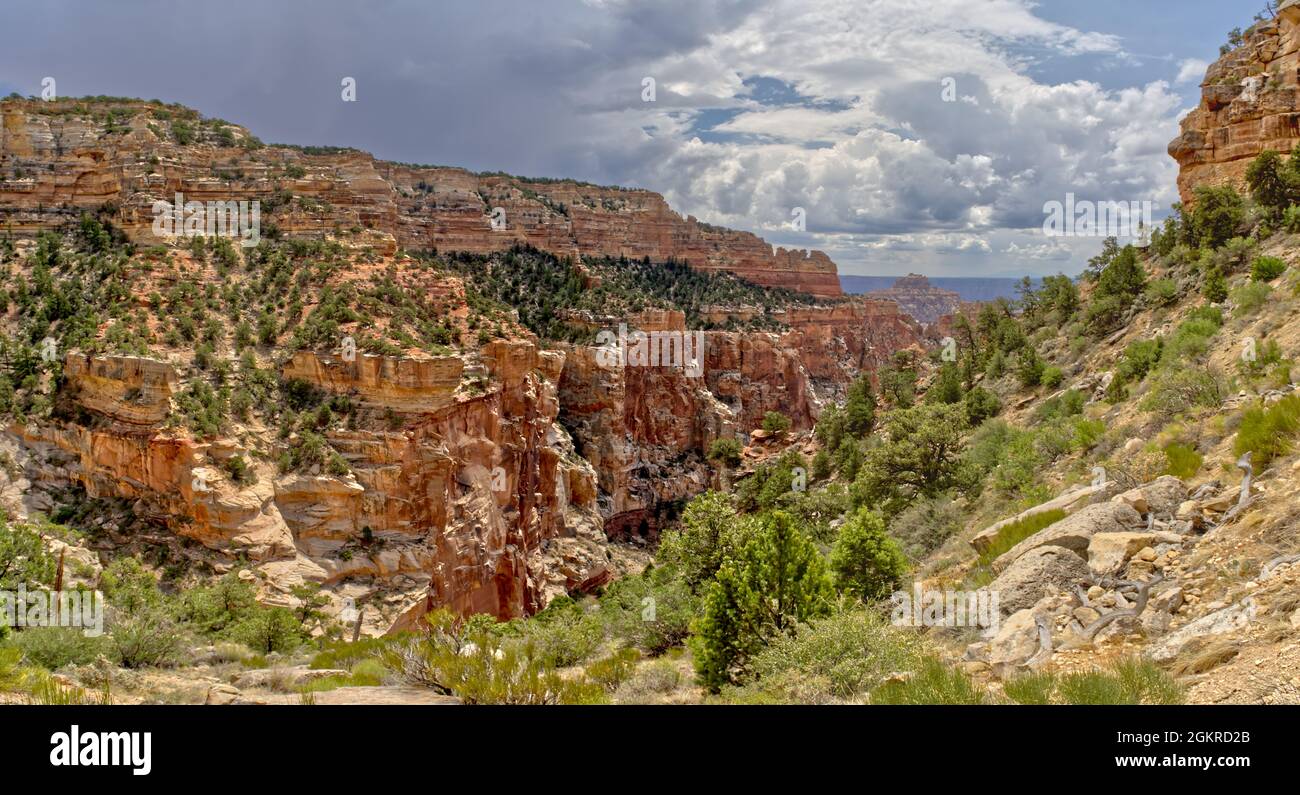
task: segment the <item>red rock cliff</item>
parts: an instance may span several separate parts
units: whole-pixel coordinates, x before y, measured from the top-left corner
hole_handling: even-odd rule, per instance
[[[1300,2],[1286,0],[1277,19],[1256,24],[1245,33],[1244,43],[1211,65],[1202,84],[1202,99],[1198,107],[1181,121],[1182,132],[1169,146],[1169,152],[1180,164],[1178,184],[1182,202],[1191,204],[1195,186],[1233,184],[1241,190],[1249,163],[1267,148],[1287,155],[1300,140]]]
[[[199,128],[192,143],[178,144],[158,106],[142,102],[116,103],[120,113],[111,123],[75,100],[44,102],[17,99],[0,101],[0,204],[5,222],[19,232],[33,232],[111,202],[120,209],[119,222],[135,240],[154,242],[152,202],[183,194],[186,201],[267,200],[284,190],[294,198],[275,210],[275,226],[293,234],[321,234],[357,226],[377,230],[405,248],[482,252],[499,251],[521,242],[561,255],[623,256],[661,261],[674,258],[701,270],[726,270],[762,286],[783,287],[823,297],[842,295],[835,265],[824,253],[776,249],[753,234],[715,227],[678,215],[658,193],[564,181],[534,181],[502,175],[481,175],[448,167],[412,167],[381,161],[352,149],[312,155],[294,148],[240,146],[252,137],[236,125]]]

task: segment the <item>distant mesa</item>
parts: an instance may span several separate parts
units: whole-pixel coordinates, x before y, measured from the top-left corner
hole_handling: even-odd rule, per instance
[[[961,295],[954,291],[934,286],[924,275],[910,274],[896,280],[890,288],[866,292],[867,297],[891,300],[897,303],[902,311],[923,325],[931,325],[939,321],[942,317],[956,313],[964,303]]]
[[[673,259],[700,271],[726,271],[760,286],[788,289],[826,299],[842,295],[836,266],[824,252],[776,249],[754,234],[710,225],[675,212],[659,194],[644,190],[597,186],[572,180],[531,179],[452,168],[384,162],[353,148],[264,145],[244,128],[182,107],[109,96],[44,102],[13,97],[0,102],[0,221],[17,235],[32,235],[74,219],[82,212],[114,207],[113,221],[136,243],[153,244],[154,201],[171,201],[178,192],[190,200],[261,201],[262,222],[286,237],[324,237],[347,229],[370,236],[382,255],[405,249],[490,253],[525,244],[560,256],[624,257],[662,262]]]

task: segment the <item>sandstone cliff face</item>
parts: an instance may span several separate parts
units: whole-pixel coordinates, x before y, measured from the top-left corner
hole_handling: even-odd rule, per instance
[[[704,492],[712,482],[712,471],[702,455],[713,439],[736,433],[735,415],[709,392],[702,378],[689,378],[682,370],[664,367],[609,367],[595,347],[575,347],[569,351],[559,385],[563,424],[572,432],[579,453],[592,465],[597,477],[600,506],[607,534],[615,538],[651,539],[658,531],[657,507]]]
[[[717,485],[717,474],[704,457],[714,439],[748,436],[770,411],[788,415],[794,432],[812,428],[826,401],[840,396],[858,372],[876,370],[899,349],[922,346],[921,330],[891,302],[858,299],[829,306],[800,308],[777,314],[791,329],[783,333],[704,332],[703,370],[694,378],[679,367],[610,366],[611,358],[592,346],[570,348],[560,380],[561,421],[572,433],[578,450],[596,470],[606,531],[613,538],[653,538],[661,525],[661,509]],[[682,314],[648,313],[631,319],[633,327],[648,331],[685,331]],[[717,309],[715,323],[736,316],[730,310]]]
[[[1211,65],[1202,84],[1202,103],[1181,121],[1182,134],[1169,145],[1169,152],[1180,164],[1178,183],[1182,202],[1191,205],[1195,186],[1232,184],[1241,189],[1248,164],[1266,148],[1288,154],[1300,140],[1300,4],[1287,1],[1276,20],[1256,24],[1245,34],[1245,43]]]
[[[409,626],[430,607],[446,606],[466,614],[484,612],[504,618],[536,612],[556,593],[609,578],[611,565],[598,550],[604,537],[596,507],[595,472],[575,452],[565,430],[555,423],[563,355],[524,341],[497,341],[485,347],[480,358],[490,378],[487,391],[455,392],[460,364],[431,366],[431,360],[358,356],[354,363],[301,350],[286,363],[283,374],[393,410],[401,420],[396,430],[376,412],[363,416],[356,429],[326,434],[348,463],[349,473],[338,477],[316,471],[282,474],[269,465],[253,465],[259,479],[249,486],[233,482],[221,464],[235,454],[254,460],[254,450],[228,439],[199,443],[164,428],[161,408],[177,375],[168,363],[139,358],[68,356],[69,396],[95,420],[15,427],[30,456],[32,480],[56,490],[76,483],[90,496],[134,500],[133,512],[228,557],[243,556],[257,564],[274,593],[304,580],[317,581],[381,609],[371,613],[371,631]],[[274,449],[271,440],[245,438],[253,448]]]
[[[226,142],[176,144],[145,102],[125,105],[134,115],[114,129],[75,112],[76,102],[0,101],[0,201],[6,223],[21,234],[38,231],[110,202],[119,207],[119,223],[134,240],[154,243],[152,203],[182,193],[187,201],[266,200],[282,189],[298,199],[277,210],[275,222],[284,233],[319,236],[356,226],[375,230],[388,242],[375,241],[384,254],[398,247],[492,253],[523,242],[560,255],[623,256],[663,261],[673,257],[701,270],[726,270],[762,286],[782,287],[819,296],[839,296],[841,291],[834,263],[824,253],[775,249],[753,234],[714,227],[677,215],[657,193],[566,182],[539,182],[441,167],[411,167],[379,161],[355,150],[315,155],[284,147],[247,148],[236,144],[250,139],[246,131],[233,125],[225,126]]]
[[[897,302],[856,297],[851,300],[824,307],[796,308],[778,313],[778,317],[792,329],[782,337],[781,344],[786,349],[795,350],[816,387],[826,396],[838,396],[860,371],[874,371],[887,363],[895,351],[921,346],[924,335],[918,323],[903,312]]]

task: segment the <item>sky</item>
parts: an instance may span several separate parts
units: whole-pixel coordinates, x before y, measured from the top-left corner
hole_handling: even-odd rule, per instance
[[[1246,27],[1264,0],[836,0],[228,0],[218,3],[177,0],[4,0],[0,5],[0,93],[40,94],[42,78],[55,77],[59,96],[107,94],[177,102],[242,125],[266,142],[354,146],[384,159],[647,188],[662,193],[676,210],[707,222],[752,231],[779,246],[825,250],[846,274],[964,276],[1076,275],[1102,244],[1094,237],[1049,237],[1042,232],[1047,201],[1152,201],[1157,222],[1176,199],[1176,165],[1165,152],[1182,116],[1196,105],[1203,74],[1234,26]],[[356,102],[342,101],[342,80],[355,79]]]

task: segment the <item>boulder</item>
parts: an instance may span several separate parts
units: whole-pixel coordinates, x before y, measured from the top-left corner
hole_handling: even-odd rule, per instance
[[[1094,495],[1104,491],[1105,486],[1087,486],[1067,493],[1047,502],[1029,509],[1017,515],[995,523],[976,535],[970,542],[977,552],[983,553],[987,549],[994,545],[1006,528],[1015,523],[1045,511],[1060,509],[1070,513]]]
[[[1048,591],[1066,590],[1089,574],[1088,565],[1082,557],[1069,549],[1058,546],[1043,546],[1028,551],[1016,559],[988,586],[988,590],[999,594],[999,606],[1003,613],[1011,614],[1032,606]]]
[[[995,561],[993,565],[994,571],[1000,573],[1021,556],[1033,549],[1046,546],[1064,547],[1084,556],[1094,535],[1100,533],[1124,531],[1141,526],[1141,517],[1130,506],[1120,503],[1101,503],[1090,505],[1025,539]]]
[[[1039,650],[1039,636],[1035,619],[1035,611],[1031,609],[1021,609],[1002,622],[996,636],[988,642],[984,651],[985,661],[996,670],[1003,668],[1022,664]]]
[[[1150,483],[1115,496],[1111,501],[1126,504],[1142,515],[1153,513],[1161,516],[1174,515],[1182,503],[1187,500],[1188,489],[1178,477],[1165,475]]]
[[[205,705],[226,705],[234,703],[242,695],[240,690],[230,685],[221,683],[211,686],[205,699]]]
[[[1248,597],[1238,603],[1206,615],[1186,625],[1169,635],[1151,648],[1148,653],[1152,660],[1159,663],[1170,661],[1177,657],[1184,647],[1195,639],[1228,633],[1244,627],[1256,617],[1258,607],[1253,598]]]
[[[1181,543],[1181,537],[1171,533],[1157,532],[1101,532],[1093,534],[1087,548],[1088,565],[1093,574],[1104,576],[1112,575],[1122,570],[1129,560],[1146,548],[1158,543]]]

